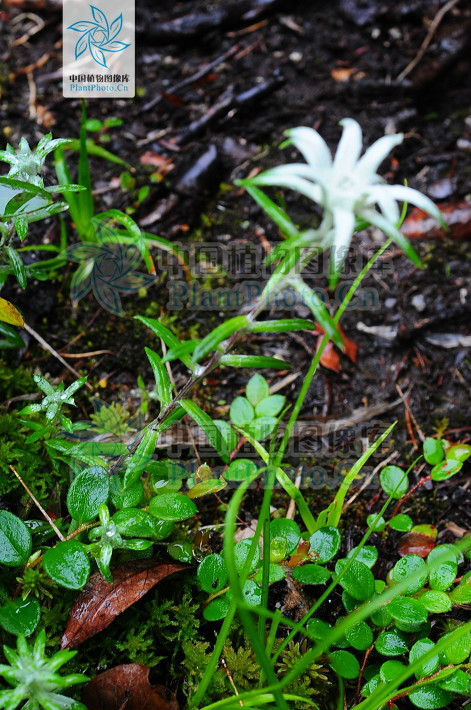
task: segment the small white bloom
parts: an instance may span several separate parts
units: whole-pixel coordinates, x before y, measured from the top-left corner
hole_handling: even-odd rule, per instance
[[[353,119],[347,118],[340,122],[343,127],[343,133],[333,160],[329,148],[317,131],[307,127],[299,127],[286,131],[289,141],[300,150],[308,163],[295,163],[276,167],[251,179],[246,183],[257,185],[277,185],[295,190],[321,205],[325,211],[326,228],[331,224],[330,238],[333,254],[330,268],[332,285],[337,282],[354,230],[356,217],[375,225],[391,237],[416,264],[420,266],[420,260],[409,242],[397,229],[400,218],[397,200],[412,203],[440,221],[440,212],[431,200],[418,191],[402,185],[387,185],[376,171],[391,150],[403,140],[402,134],[384,136],[378,140],[360,157],[362,149],[362,133],[359,124]]]

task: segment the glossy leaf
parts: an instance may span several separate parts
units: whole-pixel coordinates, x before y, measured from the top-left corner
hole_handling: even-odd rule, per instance
[[[142,481],[139,480],[134,484],[125,490],[123,489],[120,481],[116,482],[111,477],[110,481],[111,495],[111,500],[115,508],[119,509],[132,508],[139,504],[144,494],[144,487]]]
[[[48,576],[60,585],[69,589],[81,589],[86,583],[90,574],[90,563],[88,557],[82,544],[74,540],[59,542],[55,547],[47,549],[44,555],[42,565]]]
[[[433,684],[428,684],[410,692],[409,698],[415,706],[424,710],[436,710],[447,707],[450,703],[453,697],[452,693],[441,688],[437,685]]]
[[[380,678],[383,683],[389,683],[393,681],[395,677],[399,675],[403,672],[406,667],[401,661],[395,659],[386,661],[381,665],[380,670]]]
[[[4,510],[0,510],[0,563],[9,566],[18,566],[24,564],[28,559],[31,553],[32,547],[32,540],[31,533],[22,520],[13,514]]]
[[[346,638],[352,647],[358,650],[365,650],[371,646],[373,642],[373,633],[368,624],[364,621],[361,621],[348,629],[345,633]]]
[[[35,599],[30,598],[25,600],[19,598],[13,601],[10,601],[0,608],[0,626],[7,632],[16,635],[29,636],[34,632],[40,620],[41,612],[39,602]]]
[[[448,589],[453,583],[457,575],[457,564],[454,562],[444,562],[431,570],[429,576],[429,584],[432,590],[444,591]]]
[[[347,555],[347,560],[354,556],[357,561],[362,562],[371,569],[373,568],[378,558],[378,551],[376,547],[368,545],[364,545],[359,551],[357,547],[352,548]]]
[[[197,508],[194,502],[184,495],[179,493],[165,493],[151,499],[148,510],[154,516],[160,520],[167,521],[181,521],[193,516],[197,513]]]
[[[471,695],[471,675],[460,669],[457,669],[454,673],[444,680],[438,683],[439,687],[448,691],[462,694],[467,696]]]
[[[374,578],[370,569],[363,563],[356,560],[352,562],[350,560],[342,559],[337,561],[335,568],[336,575],[340,574],[346,565],[351,562],[350,566],[340,579],[339,583],[351,597],[359,601],[365,601],[371,598],[375,591]]]
[[[408,630],[414,631],[416,626],[422,625],[428,619],[428,613],[423,604],[417,599],[406,597],[398,597],[389,603],[386,608],[389,614],[393,617],[395,621],[399,621]]]
[[[327,562],[335,557],[340,547],[341,537],[340,533],[336,527],[330,526],[325,526],[313,533],[310,538],[310,545],[309,552],[312,553],[312,560],[321,564]]]
[[[187,569],[183,565],[175,563],[162,563],[156,564],[155,560],[135,560],[119,567],[112,569],[114,583],[109,583],[104,580],[100,572],[92,574],[87,585],[77,597],[70,611],[66,629],[61,642],[61,648],[74,648],[106,627],[120,614],[140,599],[160,581],[175,573]]]
[[[22,288],[26,287],[27,280],[25,267],[23,261],[21,257],[15,249],[11,246],[7,245],[6,249],[10,262],[13,272],[19,284]],[[20,238],[24,238],[25,234],[23,230],[23,237],[20,236]],[[17,222],[17,230],[18,228],[18,220]]]
[[[431,465],[435,465],[439,463],[443,460],[444,456],[444,450],[441,441],[430,437],[425,439],[423,445],[424,457],[427,463]]]
[[[375,643],[376,650],[382,655],[391,656],[398,656],[408,652],[408,646],[405,634],[394,628],[393,629],[381,632],[378,636]]]
[[[447,458],[444,462],[435,465],[430,473],[430,475],[433,481],[441,481],[446,480],[457,474],[461,469],[463,465],[461,461],[456,460]]]
[[[471,445],[467,444],[455,444],[448,449],[446,453],[446,458],[448,459],[455,460],[459,462],[463,462],[467,460],[471,455]]]
[[[204,608],[203,613],[204,618],[209,621],[215,621],[223,619],[226,616],[230,606],[230,601],[226,594],[213,600]]]
[[[369,514],[367,517],[367,523],[368,527],[373,528],[375,532],[382,532],[386,526],[386,522],[384,518],[378,514]]]
[[[286,541],[286,556],[290,555],[296,550],[301,537],[299,526],[294,520],[283,518],[276,518],[270,522],[270,539],[281,538]]]
[[[153,537],[156,532],[156,519],[150,514],[142,509],[134,508],[127,508],[117,512],[113,515],[112,519],[116,526],[117,531],[122,535],[136,537]]]
[[[418,660],[423,656],[431,651],[435,646],[434,642],[427,638],[422,638],[415,643],[411,648],[409,654],[409,663],[411,664]],[[415,673],[416,677],[419,678],[431,675],[439,668],[439,659],[438,655],[434,655],[427,660],[423,662]]]
[[[139,444],[128,463],[124,474],[123,485],[125,490],[135,484],[139,479],[143,472],[152,460],[158,438],[160,433],[158,429],[152,429],[149,425],[143,432],[142,439]]]
[[[232,461],[224,474],[224,478],[228,481],[232,481],[241,482],[250,479],[257,471],[257,467],[255,463],[248,459],[237,459]]]
[[[419,598],[424,607],[431,613],[445,613],[451,610],[453,598],[441,591],[426,590]],[[469,597],[471,602],[471,587]]]
[[[292,574],[294,579],[302,584],[313,585],[325,584],[329,580],[331,575],[330,571],[320,565],[312,564],[308,564],[300,566],[294,568]]]
[[[381,486],[386,494],[394,499],[400,499],[409,490],[409,482],[407,474],[402,469],[397,466],[389,465],[382,469],[380,476],[380,480]]]
[[[467,583],[461,584],[451,591],[449,595],[449,598],[453,604],[459,605],[466,604],[471,604],[471,583]]]
[[[69,489],[67,496],[67,507],[71,516],[80,523],[92,521],[98,514],[99,505],[107,502],[109,495],[109,478],[107,473],[104,469],[97,467],[92,467],[85,470],[74,479]]]
[[[415,532],[412,530],[403,536],[402,536],[398,547],[398,551],[401,556],[413,555],[417,555],[422,558],[426,558],[434,548],[435,544],[435,540],[432,536],[422,533]]]
[[[193,560],[193,549],[190,543],[183,542],[176,542],[170,543],[167,547],[167,551],[170,556],[174,559],[178,561],[183,563],[190,564]]]
[[[218,592],[224,587],[228,579],[225,562],[221,555],[214,553],[205,557],[199,565],[197,571],[197,578],[202,589],[208,593],[211,594]]]
[[[237,572],[241,574],[249,557],[250,549],[252,545],[252,538],[247,538],[237,543],[234,547],[234,562]],[[249,574],[255,570],[260,560],[260,552],[259,547],[257,544],[248,571]]]
[[[343,650],[339,650],[329,653],[329,665],[337,674],[343,678],[350,679],[354,679],[358,677],[360,672],[360,664],[354,655],[347,651]]]
[[[395,582],[401,582],[409,578],[414,576],[414,580],[406,587],[405,594],[411,595],[419,591],[425,584],[427,580],[427,575],[426,566],[424,560],[417,555],[406,555],[397,562],[393,569],[393,578]]]
[[[163,408],[167,407],[172,401],[172,388],[167,370],[159,355],[149,348],[144,348],[152,368],[156,385],[156,392],[162,407]]]

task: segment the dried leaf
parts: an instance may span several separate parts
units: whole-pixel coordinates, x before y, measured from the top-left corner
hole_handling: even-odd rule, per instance
[[[321,356],[320,363],[325,367],[336,372],[340,372],[341,368],[340,363],[340,357],[336,351],[332,342],[333,341],[328,341]],[[318,342],[318,348],[322,339],[321,335]]]
[[[184,565],[173,563],[158,563],[154,560],[135,560],[112,570],[114,582],[110,584],[104,580],[100,572],[93,573],[83,590],[79,593],[70,612],[66,629],[61,642],[61,648],[74,648],[108,626],[114,618],[136,602],[161,580],[172,574],[186,569]]]
[[[422,533],[410,532],[402,536],[398,549],[399,554],[403,557],[411,554],[415,554],[422,558],[426,558],[430,552],[435,546],[435,540],[432,536]]]
[[[407,238],[441,238],[468,239],[471,232],[471,206],[465,199],[455,202],[437,204],[441,212],[444,220],[448,227],[447,231],[433,218],[418,208],[414,208],[401,227],[401,231]]]
[[[338,67],[340,68],[335,68],[331,71],[331,75],[333,79],[337,82],[344,82],[350,79],[351,75],[355,73],[355,69],[350,67]]]
[[[175,695],[163,686],[157,685],[150,685],[149,680],[150,668],[141,664],[133,663],[114,667],[100,674],[86,684],[82,692],[82,700],[89,710],[119,710],[123,708],[127,710],[178,710],[178,704]]]
[[[23,327],[24,323],[23,319],[21,315],[14,305],[8,301],[0,297],[0,320],[9,324],[18,326]]]

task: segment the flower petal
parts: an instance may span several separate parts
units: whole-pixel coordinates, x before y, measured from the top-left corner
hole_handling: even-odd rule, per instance
[[[322,191],[320,187],[305,179],[294,174],[289,170],[285,170],[288,166],[281,166],[267,171],[251,179],[251,183],[257,185],[271,185],[289,188],[294,190],[304,195],[314,201],[323,204]]]
[[[331,153],[323,138],[312,128],[302,126],[286,131],[286,134],[291,142],[303,155],[309,165],[315,166],[319,170],[326,170],[330,168],[332,164]]]
[[[419,257],[407,238],[400,232],[394,224],[389,222],[386,218],[374,210],[365,210],[361,212],[361,217],[376,226],[392,238],[405,254],[414,264],[420,268],[422,265]]]
[[[341,270],[347,254],[353,233],[355,221],[355,215],[351,210],[335,209],[333,213],[334,223],[334,238],[331,250],[329,272],[330,270],[329,284],[331,287],[336,284]]]
[[[336,153],[333,164],[334,170],[349,171],[353,169],[360,155],[362,148],[362,133],[359,124],[351,118],[347,118],[340,121],[340,125],[343,126],[343,131]]]
[[[355,174],[359,177],[371,180],[372,175],[375,175],[380,165],[394,147],[402,142],[403,138],[403,134],[397,134],[384,136],[371,145],[359,161],[355,169]]]
[[[382,186],[382,190],[387,190],[390,196],[394,199],[403,201],[414,205],[423,210],[442,223],[443,219],[440,211],[433,201],[417,190],[403,185]]]
[[[387,220],[396,225],[399,223],[400,215],[396,201],[388,191],[388,186],[374,186],[368,189],[368,197],[371,198],[372,203],[377,203]]]

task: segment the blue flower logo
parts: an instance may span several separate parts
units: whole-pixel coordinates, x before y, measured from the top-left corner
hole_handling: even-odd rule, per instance
[[[124,315],[121,305],[120,294],[131,294],[142,288],[147,288],[155,282],[157,276],[134,271],[142,256],[134,244],[124,244],[112,229],[106,225],[100,223],[95,225],[96,239],[94,243],[88,242],[71,245],[65,251],[66,258],[80,264],[72,279],[71,288],[71,295],[74,305],[91,291],[101,306],[115,315],[120,316]]]
[[[94,22],[85,20],[76,22],[66,28],[82,34],[75,47],[75,59],[78,59],[88,49],[94,61],[101,66],[108,68],[105,52],[110,52],[115,53],[120,52],[131,45],[116,39],[121,31],[123,24],[123,18],[122,13],[118,16],[109,24],[107,17],[97,6],[90,5],[91,10]]]

